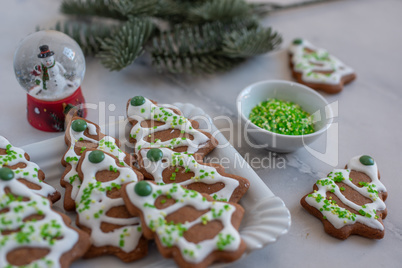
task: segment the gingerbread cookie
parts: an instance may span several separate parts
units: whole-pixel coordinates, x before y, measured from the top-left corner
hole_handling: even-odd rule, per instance
[[[77,165],[82,153],[87,149],[98,149],[112,154],[118,158],[122,165],[127,164],[131,164],[131,160],[129,155],[123,152],[120,148],[120,142],[112,137],[103,135],[100,130],[99,126],[94,123],[80,117],[75,116],[71,117],[67,117],[68,123],[66,127],[65,137],[65,141],[68,147],[68,148],[61,162],[66,168],[60,181],[61,185],[66,188],[64,200],[64,210],[71,211],[75,210],[75,200],[78,193],[81,182],[76,169]]]
[[[207,154],[215,148],[218,144],[217,140],[210,134],[200,130],[198,122],[184,117],[178,109],[170,105],[157,105],[155,102],[141,96],[136,96],[129,100],[127,104],[127,113],[128,119],[133,126],[130,132],[130,137],[129,141],[134,144],[136,154],[142,148],[160,148],[164,147],[169,148],[177,152],[182,152],[186,151],[190,153],[197,153],[203,156]]]
[[[92,243],[91,247],[84,257],[90,258],[110,254],[115,255],[125,262],[129,262],[144,257],[147,253],[147,240],[142,237],[142,231],[140,223],[140,219],[129,214],[125,206],[119,190],[124,183],[135,182],[143,179],[142,174],[121,162],[120,164],[120,159],[108,153],[98,150],[87,150],[82,154],[77,167],[78,175],[83,180],[76,199],[77,226],[90,234]]]
[[[233,261],[241,257],[247,247],[241,238],[238,229],[245,210],[239,204],[214,201],[210,196],[193,191],[176,184],[158,185],[152,182],[142,181],[136,183],[130,183],[123,186],[123,197],[129,212],[135,215],[140,214],[144,235],[148,239],[155,239],[159,251],[165,257],[172,257],[180,267],[206,267],[216,261],[223,261],[228,262]]]
[[[352,81],[357,77],[353,69],[347,66],[338,59],[330,54],[324,49],[316,47],[306,40],[302,39],[295,39],[289,48],[290,58],[290,65],[292,69],[292,76],[300,83],[317,90],[321,90],[331,94],[340,92],[343,88],[344,85]]]
[[[335,169],[326,178],[318,180],[314,187],[314,191],[301,199],[301,204],[304,208],[323,222],[324,228],[327,233],[339,239],[345,239],[354,234],[374,239],[381,239],[384,235],[384,226],[382,220],[387,216],[387,210],[384,201],[387,197],[386,189],[379,179],[379,174],[377,166],[374,160],[369,156],[364,155],[352,158],[345,169]]]
[[[89,236],[84,232],[71,226],[71,220],[65,215],[57,212],[51,209],[52,202],[40,195],[36,194],[26,186],[20,183],[16,178],[18,175],[16,171],[6,167],[1,167],[0,173],[0,267],[60,267],[65,268],[69,267],[71,262],[83,255],[90,246]]]
[[[184,186],[188,189],[211,195],[216,200],[223,201],[238,202],[248,189],[250,185],[249,181],[242,177],[225,173],[224,169],[221,165],[205,163],[202,162],[202,158],[198,155],[194,155],[186,152],[175,152],[167,148],[154,148],[150,149],[141,149],[138,154],[138,163],[141,171],[145,177],[153,180],[158,183],[176,183]]]
[[[30,161],[30,157],[25,151],[20,148],[14,147],[7,139],[0,135],[0,168],[5,167],[12,169],[15,174],[17,181],[25,185],[29,188],[35,193],[46,197],[54,203],[60,199],[61,195],[56,189],[44,182],[45,175],[38,165]]]

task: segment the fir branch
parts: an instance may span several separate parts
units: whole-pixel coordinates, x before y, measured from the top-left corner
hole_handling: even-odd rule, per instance
[[[160,2],[161,0],[63,0],[61,7],[61,12],[68,15],[89,16],[94,16],[111,18],[125,21],[134,16],[152,16],[156,14],[159,8]]]
[[[68,15],[87,16],[94,16],[105,17],[122,20],[128,19],[120,13],[115,9],[111,7],[114,1],[112,0],[63,0],[60,10],[63,13]]]
[[[223,21],[232,20],[233,18],[244,17],[250,14],[251,10],[248,4],[243,0],[212,0],[204,3],[203,5],[194,7],[189,10],[188,19],[190,21],[199,23],[218,20]]]
[[[173,24],[179,23],[183,23],[188,21],[188,10],[192,7],[200,5],[203,1],[179,0],[159,0],[158,6],[157,8],[157,12],[154,16],[158,18],[166,21]]]
[[[153,47],[151,52],[154,66],[160,71],[165,70],[175,73],[180,73],[187,72],[192,73],[199,72],[210,73],[218,71],[223,71],[232,68],[237,64],[243,61],[247,53],[255,55],[257,52],[268,50],[268,43],[261,46],[252,47],[248,44],[251,43],[253,38],[265,39],[259,35],[267,35],[265,31],[256,31],[256,26],[253,20],[239,20],[239,21],[225,24],[220,22],[209,23],[199,26],[182,25],[178,26],[172,31],[163,33],[153,39]],[[234,35],[240,27],[243,42],[233,44],[228,41],[232,41],[229,37]],[[225,44],[227,46],[225,51],[224,49]]]
[[[154,25],[148,20],[133,19],[121,26],[121,27],[112,37],[108,37],[102,40],[98,39],[101,45],[101,52],[97,55],[101,60],[101,62],[104,66],[112,71],[123,69],[129,65],[139,56],[143,53],[143,45],[148,39],[154,29]]]
[[[55,27],[55,30],[63,32],[73,38],[79,45],[83,51],[85,55],[93,55],[97,54],[100,50],[101,45],[99,39],[104,39],[104,38],[112,36],[113,32],[116,31],[117,27],[116,25],[104,24],[92,24],[81,22],[69,21],[64,23],[58,22]]]
[[[111,5],[111,8],[115,10],[117,12],[123,15],[123,17],[138,16],[144,15],[149,16],[156,14],[160,0],[120,0],[118,1],[113,1]]]
[[[247,29],[243,29],[239,31],[234,31],[224,36],[222,54],[229,57],[249,57],[257,55],[266,53],[278,47],[282,40],[281,36],[277,32],[272,32],[272,28],[258,28],[249,30]]]
[[[85,54],[95,54],[101,58],[101,63],[111,70],[120,70],[131,64],[144,50],[144,46],[150,36],[154,36],[152,44],[149,49],[151,53],[154,65],[160,70],[166,69],[171,72],[213,72],[230,69],[247,58],[259,54],[265,53],[278,47],[281,42],[281,36],[269,28],[261,28],[259,21],[260,17],[268,12],[293,7],[274,4],[251,4],[243,0],[63,0],[61,8],[63,13],[88,17],[95,16],[116,19],[125,23],[116,25],[106,24],[101,20],[95,20],[97,24],[89,23],[66,23],[63,28],[59,23],[56,28],[73,37],[79,43]],[[170,30],[163,32],[154,31],[150,18],[154,19],[163,26],[170,26]],[[321,2],[325,0],[310,0],[305,3]]]

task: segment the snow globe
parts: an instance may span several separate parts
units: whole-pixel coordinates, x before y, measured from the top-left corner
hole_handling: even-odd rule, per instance
[[[48,30],[43,31],[39,31],[28,36],[21,41],[16,50],[14,57],[14,69],[16,77],[19,83],[27,92],[27,115],[29,123],[34,127],[42,131],[55,132],[64,130],[65,110],[72,106],[80,106],[79,115],[85,117],[87,112],[83,106],[85,102],[80,86],[83,80],[85,72],[85,58],[81,49],[77,43],[67,35],[58,31]]]

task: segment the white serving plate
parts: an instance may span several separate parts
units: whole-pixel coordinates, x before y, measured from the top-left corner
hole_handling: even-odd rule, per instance
[[[191,104],[174,103],[180,109],[186,117],[196,119],[200,124],[200,128],[209,131],[214,135],[221,145],[227,145],[215,149],[208,157],[218,159],[225,157],[230,160],[226,163],[226,172],[238,175],[247,178],[250,182],[250,187],[248,191],[240,201],[245,210],[245,215],[240,228],[241,236],[247,244],[247,251],[243,258],[251,252],[274,242],[282,235],[287,233],[291,223],[289,211],[282,200],[274,195],[249,165],[231,145],[213,124],[211,120],[202,109],[198,108]],[[58,189],[62,194],[62,198],[54,205],[54,209],[65,213],[75,220],[75,213],[65,212],[63,208],[64,190],[59,183],[64,167],[59,163],[66,150],[66,146],[64,142],[64,135],[55,138],[22,147],[31,157],[31,161],[36,162],[46,174],[46,182]],[[98,267],[113,268],[122,267],[177,267],[172,259],[165,259],[158,253],[154,243],[150,242],[148,256],[140,260],[128,264],[124,263],[114,256],[106,256],[98,258],[74,261],[71,268]],[[130,125],[124,120],[100,129],[109,135],[119,138],[129,151],[130,146],[126,139]],[[224,266],[223,263],[212,267]]]

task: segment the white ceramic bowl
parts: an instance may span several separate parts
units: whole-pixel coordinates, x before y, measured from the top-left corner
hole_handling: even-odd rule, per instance
[[[246,142],[251,136],[255,143],[251,142],[252,146],[258,148],[264,148],[278,152],[292,152],[314,141],[328,129],[333,120],[333,113],[331,107],[328,103],[320,94],[308,87],[294,82],[279,80],[266,80],[250,85],[241,91],[237,98],[237,108],[238,112],[241,117],[243,125],[247,131]],[[307,135],[284,135],[265,130],[255,125],[248,119],[251,111],[257,104],[270,98],[274,98],[286,101],[290,101],[300,105],[302,109],[312,115],[315,123],[315,132]]]

